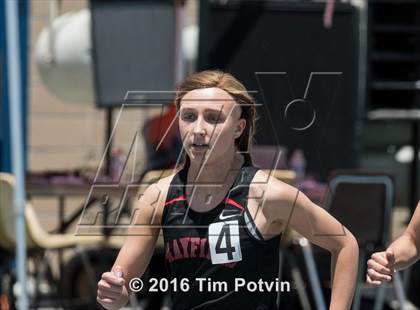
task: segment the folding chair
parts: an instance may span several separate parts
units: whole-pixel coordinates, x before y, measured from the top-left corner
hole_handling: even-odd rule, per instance
[[[364,281],[364,268],[366,264],[367,253],[371,252],[375,249],[382,249],[386,247],[390,240],[390,227],[391,211],[394,201],[394,186],[392,178],[389,175],[358,172],[343,171],[341,172],[335,172],[329,180],[329,190],[325,206],[328,212],[338,220],[353,233],[359,243],[360,251],[357,285],[353,304],[353,309],[358,310],[360,307],[362,294],[370,291],[374,288],[369,288]],[[393,284],[397,298],[401,305],[406,305],[406,300],[398,272],[396,273]],[[384,298],[384,292],[385,286],[383,285],[376,292],[374,309],[382,309]]]
[[[65,249],[75,249],[79,254],[83,256],[86,247],[97,247],[101,245],[107,247],[114,245],[119,245],[121,242],[116,238],[111,238],[107,239],[102,236],[76,236],[72,234],[52,234],[47,232],[41,224],[31,204],[26,202],[25,211],[26,233],[26,243],[29,256],[33,258],[40,255],[42,259],[36,267],[37,274],[36,279],[35,296],[31,306],[37,306],[39,295],[39,285],[41,280],[43,280],[44,274],[49,265],[48,259],[50,252]],[[4,251],[8,253],[9,261],[13,258],[13,254],[15,250],[16,239],[15,226],[15,210],[13,204],[13,193],[15,184],[13,175],[6,173],[0,173],[0,248]],[[96,279],[91,279],[91,283],[90,288],[96,297]],[[92,266],[85,265],[84,267],[89,273]],[[9,296],[12,300],[14,296]]]

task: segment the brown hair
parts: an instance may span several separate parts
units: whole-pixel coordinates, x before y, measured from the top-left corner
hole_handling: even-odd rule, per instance
[[[216,87],[225,91],[231,95],[237,104],[239,104],[241,108],[241,118],[246,119],[246,125],[240,137],[235,140],[235,144],[240,152],[243,152],[245,163],[251,165],[252,161],[251,157],[249,153],[249,149],[253,141],[255,131],[256,115],[256,107],[254,99],[249,95],[243,84],[230,74],[219,70],[205,70],[188,76],[178,87],[175,102],[177,109],[179,112],[181,102],[184,95],[190,91],[197,89],[211,88]],[[184,161],[184,166],[189,167],[189,156],[185,153],[186,157]]]

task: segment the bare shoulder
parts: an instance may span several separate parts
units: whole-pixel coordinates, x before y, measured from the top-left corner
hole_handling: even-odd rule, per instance
[[[293,203],[296,197],[298,190],[294,187],[272,176],[264,171],[260,169],[255,175],[250,185],[250,194],[252,193],[256,197],[260,197],[263,195],[266,202],[282,203]]]
[[[143,216],[148,218],[152,216],[155,220],[160,221],[163,209],[170,185],[176,173],[172,173],[155,181],[149,185],[140,185],[139,193],[136,198],[135,209],[140,210],[139,214],[143,214]]]
[[[160,190],[165,192],[166,194],[168,190],[172,181],[176,174],[177,173],[173,173],[169,175],[161,178],[154,183],[156,187]]]

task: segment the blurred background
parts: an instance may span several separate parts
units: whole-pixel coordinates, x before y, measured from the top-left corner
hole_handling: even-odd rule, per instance
[[[110,268],[124,239],[124,228],[130,223],[132,206],[137,194],[151,183],[177,165],[182,144],[177,131],[173,101],[175,87],[187,74],[206,69],[223,69],[241,80],[257,101],[259,119],[252,153],[255,165],[275,171],[275,176],[297,187],[339,219],[355,233],[361,247],[361,262],[354,309],[419,309],[420,263],[398,274],[396,282],[377,289],[367,287],[364,280],[366,258],[375,250],[384,248],[404,230],[419,199],[418,176],[420,101],[420,2],[415,0],[337,1],[171,0],[2,0],[0,10],[0,71],[1,75],[0,142],[0,309],[77,309],[100,308],[96,303],[96,284],[102,272]],[[277,301],[280,309],[325,309],[329,301],[329,258],[325,251],[309,246],[295,232],[289,232],[282,245],[280,277],[293,283],[293,292],[281,294]],[[147,294],[143,292],[133,296],[128,307],[142,309],[172,309],[169,293]],[[158,243],[155,255],[144,277],[165,278],[162,244]]]

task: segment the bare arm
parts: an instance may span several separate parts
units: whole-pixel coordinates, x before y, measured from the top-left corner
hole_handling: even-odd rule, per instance
[[[367,282],[374,285],[379,285],[383,282],[391,282],[393,274],[395,270],[403,269],[413,264],[420,259],[420,203],[419,201],[415,212],[408,226],[402,235],[393,242],[391,244],[385,251],[373,253],[367,264],[368,267],[367,272]]]
[[[407,267],[411,265],[417,261],[420,257],[420,201],[417,206],[414,214],[404,233],[391,244],[388,249],[390,249],[394,252],[395,258],[395,269],[402,269]]]
[[[111,272],[107,272],[102,275],[102,279],[98,283],[98,302],[108,309],[118,309],[126,304],[128,300],[130,292],[129,285],[130,280],[135,277],[141,277],[145,271],[153,254],[158,236],[159,236],[162,211],[164,204],[168,187],[168,177],[155,184],[149,186],[139,200],[135,203],[133,221],[127,231],[127,236],[123,246],[120,251]]]
[[[330,251],[332,258],[331,262],[332,276],[332,294],[331,298],[330,309],[350,309],[352,299],[354,292],[358,267],[358,245],[356,240],[352,234],[341,224],[327,212],[312,202],[302,193],[295,188],[277,180],[270,179],[270,193],[268,208],[264,211],[272,221],[278,219],[285,223],[315,244]]]
[[[127,236],[123,246],[120,251],[116,260],[114,266],[121,266],[124,278],[127,282],[134,277],[139,277],[143,275],[149,263],[154,251],[155,246],[160,230],[160,224],[162,209],[166,193],[160,184],[151,184],[146,190],[141,198],[137,202],[134,209],[134,215],[133,224],[127,229]]]

